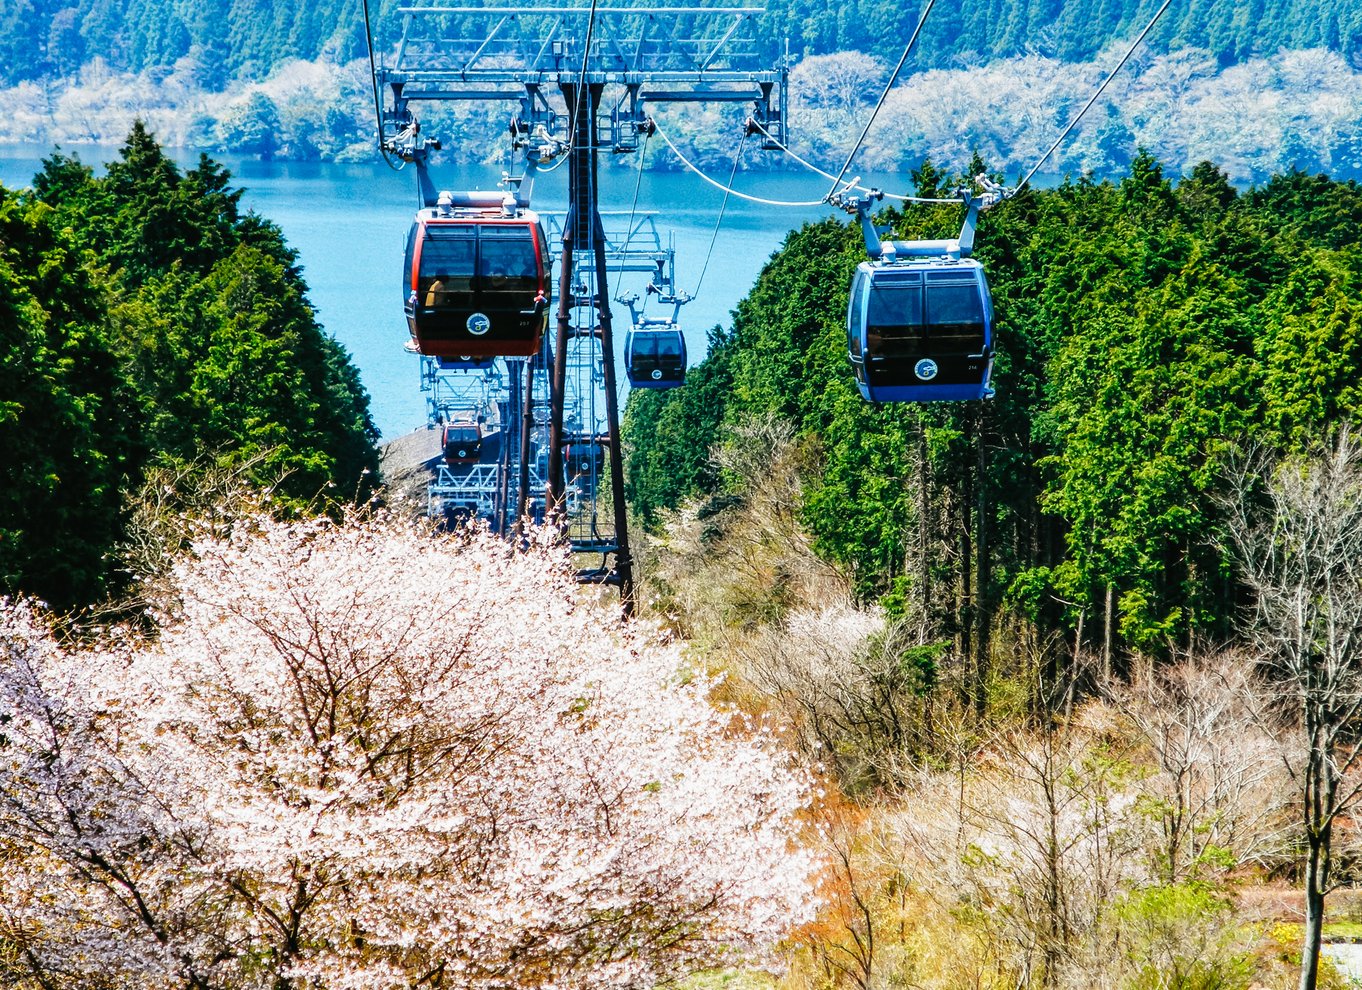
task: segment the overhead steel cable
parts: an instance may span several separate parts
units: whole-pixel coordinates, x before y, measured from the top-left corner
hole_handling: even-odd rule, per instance
[[[750,124],[777,149],[783,152],[799,164],[822,177],[836,180],[837,176],[814,165],[783,144],[753,119]],[[964,201],[960,197],[944,198],[917,197],[883,193],[885,198],[901,202],[921,204],[958,204]],[[854,180],[842,187],[852,189],[868,194],[876,191]]]
[[[903,52],[861,133],[840,171],[836,176],[825,200],[829,199],[837,193],[845,175],[866,137],[877,115],[887,98],[901,70],[914,46],[936,0],[928,0],[913,32]]]
[[[719,231],[726,209],[727,203],[732,191],[731,187],[737,171],[748,135],[745,130],[736,153],[730,175],[728,186],[725,193],[712,235],[708,251],[695,290],[691,296],[692,300],[698,296],[708,269]]]
[[[806,208],[824,205],[827,200],[823,199],[812,201],[778,201],[750,195],[738,191],[710,177],[684,155],[661,127],[657,124],[657,131],[682,164],[705,182],[726,193],[747,201],[769,206],[793,208]]]
[[[574,104],[568,136],[569,141],[575,140],[578,118],[583,100],[583,92],[594,31],[594,23],[597,11],[597,0],[592,0],[588,17],[583,54],[576,89],[576,99]]]
[[[363,17],[374,105],[376,116],[377,141],[380,153],[387,165],[394,171],[401,171],[405,166],[405,162],[399,165],[394,165],[385,146],[383,129],[382,106],[378,85],[368,0],[362,0]]]
[[[1172,0],[1164,0],[1162,5],[1116,66],[1106,77],[1085,105],[1030,171],[1016,186],[1015,191],[1020,192],[1077,125],[1110,83],[1125,65],[1171,4]]]
[[[639,156],[635,187],[622,252],[627,254],[631,243],[634,230],[633,225],[637,207],[641,185],[648,142],[652,133],[645,133]],[[622,269],[618,274],[614,296],[618,297],[622,283],[624,273]]]

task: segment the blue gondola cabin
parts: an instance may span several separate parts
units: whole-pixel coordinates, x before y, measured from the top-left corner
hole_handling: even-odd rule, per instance
[[[853,279],[847,317],[848,354],[861,395],[874,402],[968,400],[989,397],[993,356],[991,299],[982,266],[972,259],[915,259],[893,263],[861,262]]]
[[[625,347],[627,374],[632,387],[640,389],[668,389],[680,386],[685,382],[686,354],[684,338],[680,328],[670,321],[656,325],[641,324],[632,328],[627,337]]]

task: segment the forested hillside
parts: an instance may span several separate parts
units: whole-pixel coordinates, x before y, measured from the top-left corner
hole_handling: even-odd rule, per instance
[[[1005,202],[982,218],[977,253],[988,269],[998,312],[997,398],[988,403],[874,406],[860,399],[847,366],[844,320],[849,274],[863,254],[859,232],[834,219],[793,232],[683,389],[632,395],[625,430],[632,452],[627,485],[634,508],[650,523],[686,499],[709,499],[711,515],[738,496],[706,453],[764,416],[791,423],[806,453],[798,512],[820,555],[849,572],[860,597],[912,615],[980,672],[988,669],[991,636],[1024,627],[1080,647],[1162,653],[1200,637],[1225,637],[1243,600],[1216,542],[1222,530],[1225,456],[1239,447],[1297,450],[1355,414],[1362,397],[1356,377],[1362,358],[1362,258],[1355,240],[1362,218],[1362,188],[1300,173],[1281,176],[1242,196],[1208,163],[1174,187],[1146,154],[1120,182],[1074,182]],[[961,219],[952,207],[888,214],[900,236],[947,236]],[[918,173],[920,191],[932,196],[940,176]]]
[[[364,54],[359,0],[325,0],[304,4],[279,4],[245,0],[202,0],[188,4],[182,0],[81,0],[6,0],[0,7],[2,77],[7,82],[48,77],[68,78],[88,62],[99,57],[118,70],[170,69],[180,58],[192,58],[200,81],[209,90],[218,90],[236,76],[264,77],[277,63],[292,58],[313,59],[325,54],[342,61]],[[398,6],[393,2],[384,2],[385,9]]]
[[[142,484],[152,482],[150,498],[172,516],[183,493],[175,485],[210,472],[236,472],[243,483],[272,486],[283,504],[304,505],[320,497],[353,497],[370,486],[377,463],[367,397],[346,352],[317,326],[294,255],[272,223],[241,211],[227,171],[204,156],[196,168],[181,172],[139,125],[101,179],[80,161],[55,153],[23,194],[0,189],[0,451],[0,593],[38,595],[60,609],[91,604],[124,585],[128,575],[116,552],[128,539]]]
[[[934,7],[909,66],[918,70],[971,64],[1033,52],[1069,61],[1089,60],[1114,39],[1134,37],[1160,6],[1157,0],[991,0],[984,3],[945,4]],[[1186,0],[1172,5],[1149,43],[1155,52],[1191,46],[1211,50],[1222,66],[1281,49],[1327,47],[1353,57],[1362,52],[1362,6],[1352,0]],[[778,0],[768,4],[774,39],[789,37],[796,54],[819,54],[839,50],[859,50],[897,59],[921,12],[921,5],[873,3],[829,4],[813,0]]]
[[[170,69],[179,58],[192,58],[203,86],[214,91],[235,77],[261,78],[280,63],[291,59],[345,61],[364,55],[360,0],[326,0],[305,4],[274,4],[251,0],[80,0],[5,0],[0,6],[0,85],[47,77],[70,78],[87,62],[99,57],[118,70]],[[982,3],[941,5],[929,21],[909,70],[954,66],[1036,52],[1069,61],[1089,60],[1114,38],[1134,36],[1158,5],[1157,0],[990,0]],[[1362,51],[1362,5],[1355,0],[1287,0],[1279,4],[1258,0],[1189,0],[1172,6],[1151,45],[1157,51],[1186,47],[1206,48],[1224,66],[1282,49],[1327,48],[1355,59]],[[794,56],[854,50],[895,58],[919,15],[919,4],[831,4],[816,0],[770,0],[766,37],[777,54],[788,38]],[[372,14],[384,43],[395,43],[397,0],[373,0]]]
[[[1357,985],[1326,945],[1351,933],[1362,914],[1350,852],[1357,840],[1355,775],[1362,680],[1362,448],[1357,429],[1362,359],[1362,186],[1294,171],[1240,193],[1208,162],[1172,183],[1152,154],[1140,153],[1117,181],[1078,180],[1004,201],[982,216],[975,252],[987,269],[997,312],[995,398],[986,402],[872,405],[860,397],[848,366],[845,316],[851,272],[865,256],[860,230],[833,218],[792,232],[682,388],[632,393],[626,410],[627,494],[651,538],[636,542],[647,603],[713,667],[725,671],[733,697],[791,727],[791,740],[838,784],[822,841],[834,878],[802,964],[804,987],[1022,987],[1057,990],[1296,986],[1317,990]],[[946,237],[960,229],[959,206],[914,206],[883,214],[899,238]],[[919,194],[936,196],[957,180],[925,165],[913,175]]]

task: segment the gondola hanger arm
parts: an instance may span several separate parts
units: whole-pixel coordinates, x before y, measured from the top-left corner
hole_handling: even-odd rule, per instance
[[[890,227],[876,225],[873,221],[871,211],[874,205],[882,200],[884,196],[883,192],[877,189],[872,189],[864,196],[854,196],[850,194],[855,185],[859,181],[859,177],[846,185],[842,191],[829,197],[829,203],[857,217],[863,234],[865,249],[870,260],[877,260],[882,256],[884,249],[883,236],[890,233]]]

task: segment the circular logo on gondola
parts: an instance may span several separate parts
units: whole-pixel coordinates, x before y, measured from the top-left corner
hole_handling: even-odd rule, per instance
[[[935,361],[925,358],[916,363],[914,370],[917,377],[923,381],[929,381],[937,376],[939,369]]]
[[[469,316],[466,322],[466,326],[469,332],[474,335],[479,336],[486,334],[490,329],[491,325],[489,317],[481,313],[476,312]]]
[[[661,380],[663,376],[663,372],[659,369],[654,369],[651,373],[651,377],[655,380]]]

